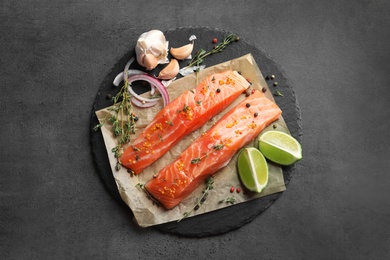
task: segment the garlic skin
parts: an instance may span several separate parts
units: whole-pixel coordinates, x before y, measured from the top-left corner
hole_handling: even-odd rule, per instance
[[[162,32],[158,30],[151,30],[140,35],[137,42],[135,49],[137,60],[137,62],[148,70],[152,70],[159,64],[167,63],[168,61],[167,54],[168,56],[168,45],[169,43]]]
[[[178,74],[180,67],[179,69],[179,64],[177,60],[175,59],[171,59],[170,63],[163,69],[160,72],[158,76],[159,79],[166,80],[173,79]]]

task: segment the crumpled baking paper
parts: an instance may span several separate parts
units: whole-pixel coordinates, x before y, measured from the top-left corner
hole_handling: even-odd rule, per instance
[[[190,196],[186,198],[177,206],[171,210],[167,210],[162,206],[156,205],[137,184],[144,184],[149,180],[162,168],[171,162],[202,133],[206,131],[224,114],[245,98],[244,93],[232,104],[202,127],[184,138],[162,157],[138,175],[132,177],[123,166],[118,172],[115,168],[117,161],[112,150],[116,145],[116,141],[111,131],[111,126],[107,123],[101,128],[113,175],[122,199],[133,212],[136,223],[142,227],[146,227],[165,223],[181,219],[184,213],[189,211],[194,207],[201,195],[205,185],[200,185]],[[205,201],[198,210],[192,212],[188,217],[192,217],[212,211],[235,205],[219,202],[230,197],[234,198],[236,204],[241,203],[271,194],[284,191],[286,189],[283,176],[282,168],[273,164],[269,164],[269,180],[265,189],[260,193],[245,192],[235,193],[230,192],[230,187],[243,187],[239,179],[236,166],[238,152],[226,167],[214,174],[214,184]],[[266,88],[265,96],[274,101],[272,94],[269,89],[251,53],[241,57],[204,69],[198,73],[198,78],[192,74],[172,82],[167,90],[172,101],[186,90],[195,88],[197,82],[210,75],[230,69],[238,71],[252,83],[250,89],[259,89]],[[158,111],[162,109],[162,101],[154,107],[144,109],[134,107],[134,112],[139,118],[136,127],[136,133],[132,138],[136,138]],[[282,116],[263,131],[273,130],[273,125],[277,125],[276,130],[289,132]],[[105,108],[96,112],[97,118],[102,119],[110,112]],[[256,147],[257,138],[248,145]]]

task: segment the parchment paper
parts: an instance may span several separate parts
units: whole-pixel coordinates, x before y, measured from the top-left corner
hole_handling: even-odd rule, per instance
[[[236,101],[201,128],[184,138],[166,154],[138,175],[132,177],[124,167],[118,171],[115,169],[116,159],[111,151],[116,145],[116,141],[111,131],[111,126],[107,124],[101,128],[113,175],[122,199],[130,208],[138,225],[142,227],[146,227],[165,223],[181,219],[184,213],[190,211],[206,186],[202,185],[176,207],[168,211],[162,206],[158,206],[146,196],[145,192],[140,189],[136,184],[144,184],[163,167],[171,162],[202,133],[208,130],[220,117],[245,98],[243,93]],[[202,206],[188,217],[194,216],[234,205],[218,202],[229,197],[234,197],[236,204],[271,194],[284,191],[285,187],[282,168],[269,162],[269,180],[265,189],[259,194],[250,192],[230,193],[230,187],[239,187],[244,190],[243,186],[240,182],[236,166],[238,152],[226,167],[214,174],[214,188],[209,193],[207,199]],[[249,90],[267,88],[265,94],[270,100],[274,101],[272,94],[269,89],[251,53],[243,56],[202,70],[198,75],[198,82],[209,75],[231,69],[239,72],[252,83]],[[195,74],[193,74],[174,81],[168,88],[169,97],[173,100],[186,90],[195,88],[197,81]],[[134,107],[134,112],[139,118],[136,127],[136,133],[134,139],[153,118],[158,111],[162,109],[161,102],[152,108],[142,109]],[[274,130],[289,132],[282,116],[263,131]],[[105,108],[96,112],[98,119],[103,119],[109,111]],[[247,146],[256,146],[256,139]]]

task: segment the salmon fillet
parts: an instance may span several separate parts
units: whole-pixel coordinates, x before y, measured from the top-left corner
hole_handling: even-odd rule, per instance
[[[201,82],[195,89],[187,91],[171,102],[159,112],[145,129],[132,143],[124,152],[119,159],[122,165],[131,170],[133,174],[138,174],[162,156],[178,142],[184,137],[202,126],[209,120],[224,109],[230,104],[242,93],[247,89],[250,85],[245,78],[235,71],[228,70],[224,72],[212,75]]]
[[[168,165],[161,170],[156,177],[150,180],[145,186],[149,193],[168,209],[173,208],[196,189],[199,185],[204,183],[205,179],[227,165],[237,151],[246,145],[260,134],[263,129],[278,118],[281,114],[280,108],[273,102],[266,98],[262,92],[256,90],[253,94],[248,97],[227,113],[211,128],[188,147],[172,164]]]

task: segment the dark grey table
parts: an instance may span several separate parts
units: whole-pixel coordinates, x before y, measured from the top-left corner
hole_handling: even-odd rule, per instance
[[[390,1],[163,1],[24,1],[2,1],[0,5],[0,114],[0,166],[0,258],[5,259],[64,259],[73,258],[148,259],[186,259],[195,256],[214,259],[242,259],[247,256],[256,259],[380,259],[390,258],[390,179],[389,175],[390,141],[388,132],[390,119],[389,99],[390,95]],[[131,213],[112,198],[96,172],[90,151],[89,124],[92,106],[100,84],[115,63],[127,53],[131,44],[142,32],[155,28],[163,31],[182,26],[205,26],[231,31],[265,52],[281,67],[296,93],[302,114],[304,159],[300,162],[287,190],[272,206],[251,222],[236,230],[222,235],[205,238],[185,238],[151,229],[139,229],[133,222]]]

